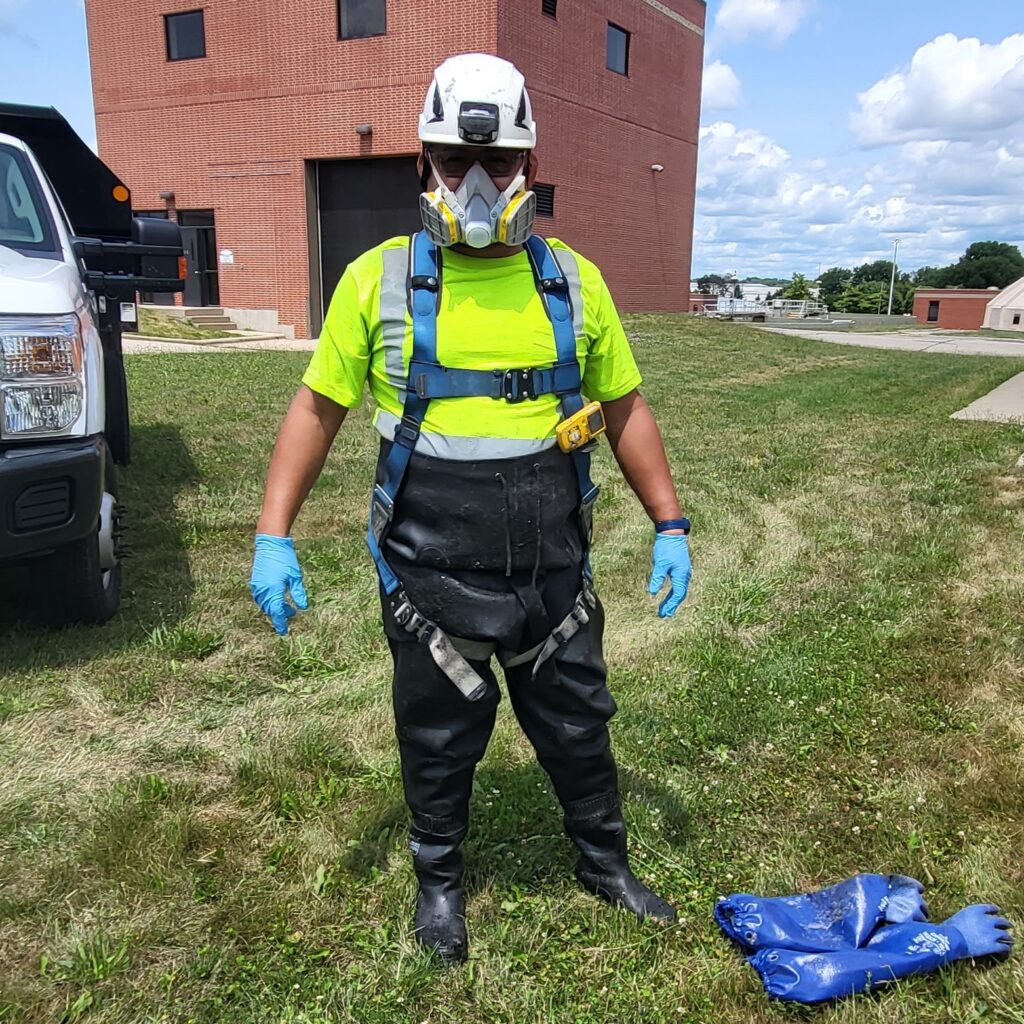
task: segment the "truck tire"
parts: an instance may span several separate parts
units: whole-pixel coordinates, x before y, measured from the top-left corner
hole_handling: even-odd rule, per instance
[[[119,494],[117,470],[108,450],[106,463],[103,505],[100,522],[92,533],[78,541],[60,548],[33,566],[36,617],[44,624],[57,627],[76,623],[103,624],[112,618],[119,609],[123,583],[123,563],[120,540],[121,507],[117,501]],[[111,561],[113,556],[113,567],[105,568]]]

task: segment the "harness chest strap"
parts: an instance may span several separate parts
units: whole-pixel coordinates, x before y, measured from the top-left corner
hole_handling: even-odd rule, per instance
[[[465,659],[482,660],[495,652],[493,647],[479,658],[479,642],[453,639],[415,609],[383,554],[383,541],[394,512],[394,503],[416,444],[430,401],[434,398],[484,396],[516,402],[546,394],[559,395],[564,419],[582,409],[581,380],[568,284],[548,244],[536,235],[527,240],[526,251],[556,339],[556,364],[550,368],[519,370],[464,370],[445,367],[437,362],[436,320],[440,291],[441,263],[437,249],[421,231],[410,242],[409,302],[413,323],[413,347],[405,405],[385,466],[384,483],[376,485],[372,494],[367,542],[393,615],[402,627],[428,645],[434,662],[469,700],[479,699],[486,691],[486,683]],[[587,607],[595,607],[589,553],[592,506],[599,490],[590,479],[588,451],[571,452],[580,493],[580,513],[584,528],[584,586],[571,611],[542,644],[506,659],[498,654],[506,668],[534,660],[533,675],[548,658],[590,620]]]

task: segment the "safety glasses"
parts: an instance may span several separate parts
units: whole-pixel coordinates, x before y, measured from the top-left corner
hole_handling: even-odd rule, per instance
[[[429,150],[430,157],[438,170],[446,177],[462,179],[475,163],[479,162],[487,174],[493,177],[505,177],[514,173],[521,168],[526,153],[521,150],[484,147],[458,147],[432,146]]]

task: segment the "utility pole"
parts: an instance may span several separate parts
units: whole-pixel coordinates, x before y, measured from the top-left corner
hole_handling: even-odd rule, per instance
[[[888,305],[888,315],[892,316],[892,311],[894,287],[896,272],[898,251],[900,243],[900,239],[896,237],[894,245],[893,262]]]

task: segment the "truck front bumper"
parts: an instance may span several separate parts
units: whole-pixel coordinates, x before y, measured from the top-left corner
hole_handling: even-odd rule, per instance
[[[106,443],[102,436],[0,450],[0,562],[16,561],[45,553],[86,536],[96,528],[99,520],[106,464]]]

